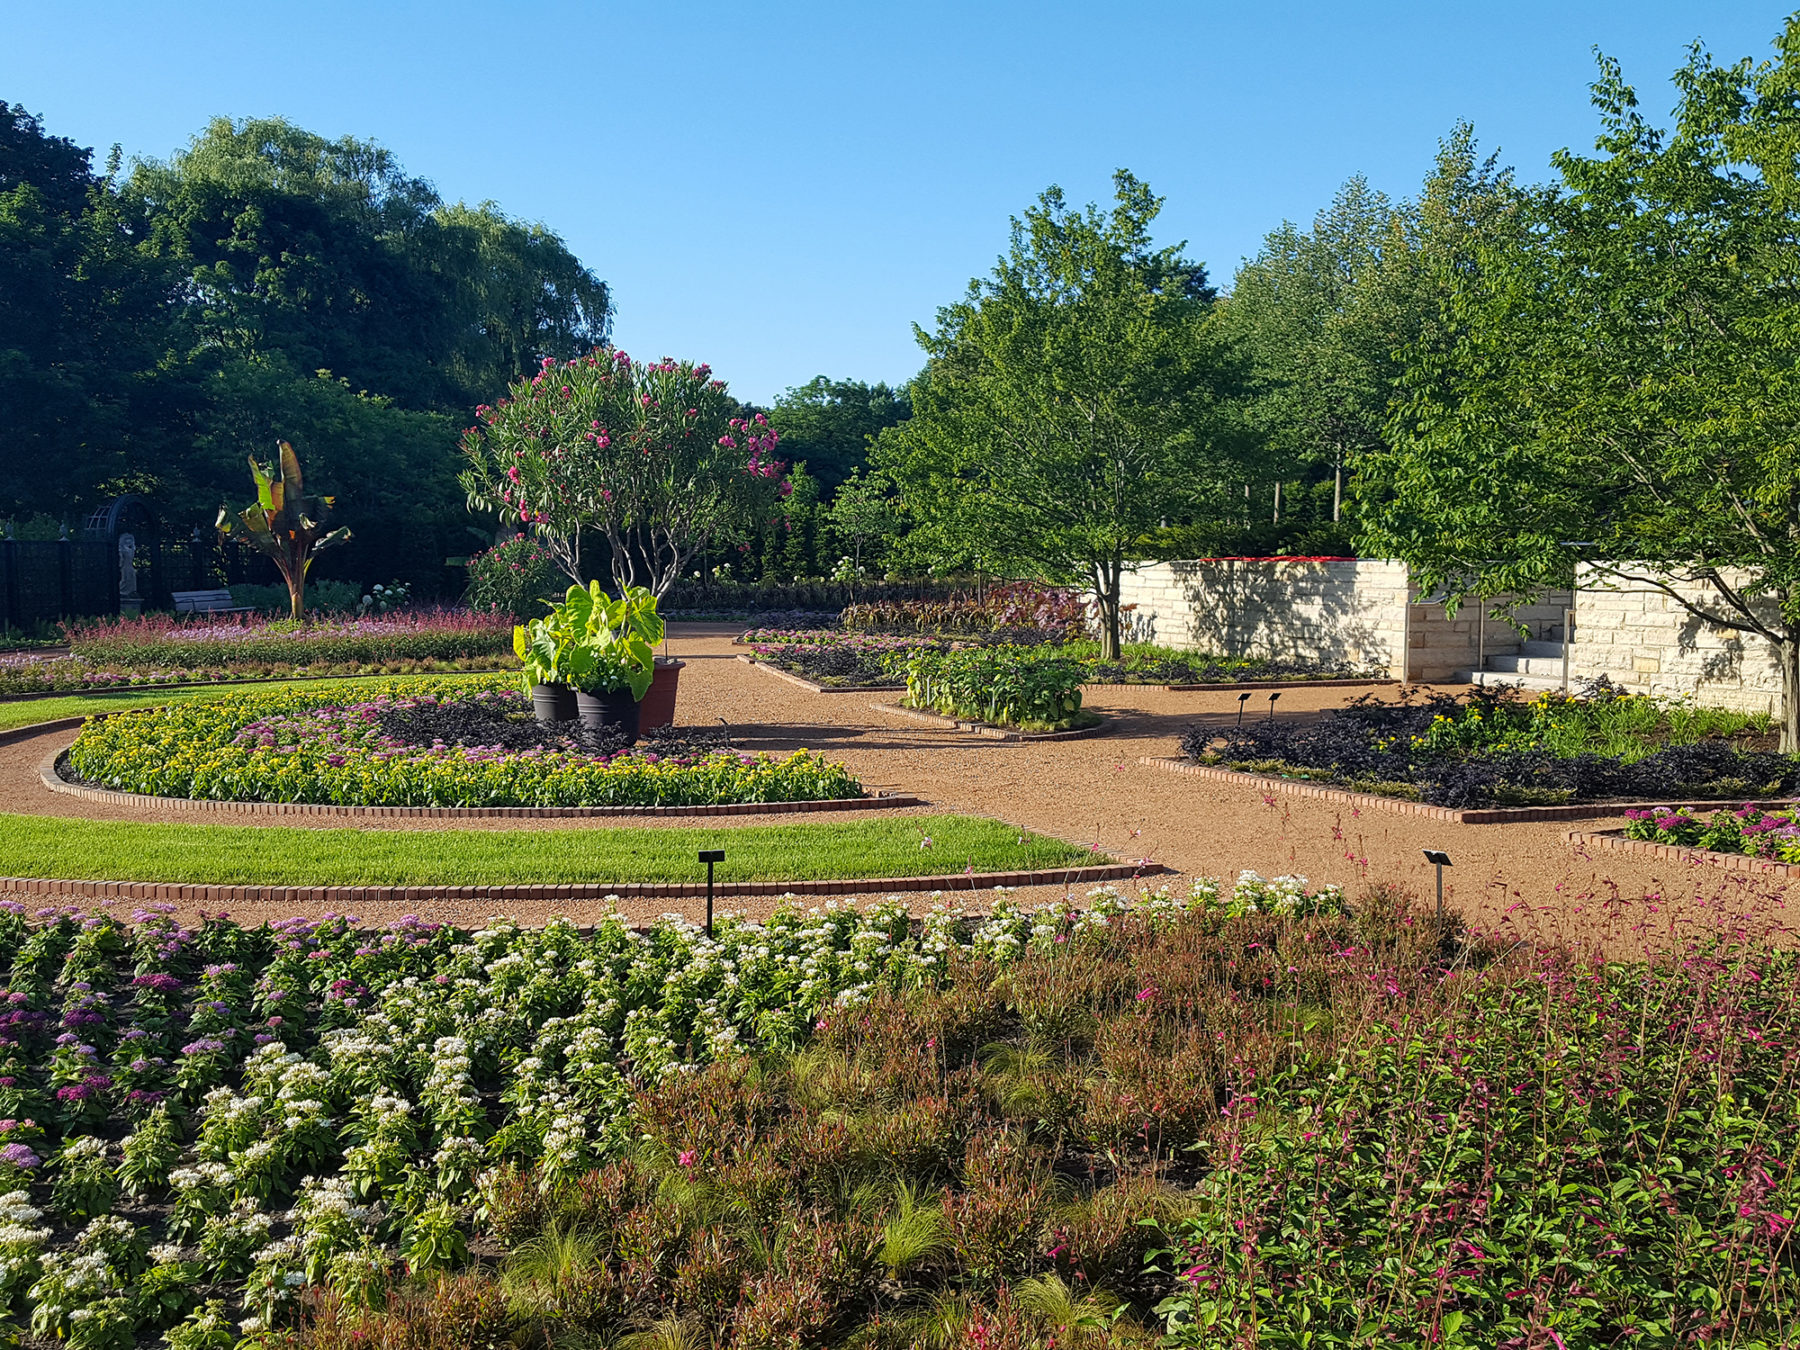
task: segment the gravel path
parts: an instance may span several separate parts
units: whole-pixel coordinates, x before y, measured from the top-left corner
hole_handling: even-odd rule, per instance
[[[1431,895],[1432,873],[1419,850],[1444,848],[1456,864],[1447,874],[1448,901],[1478,927],[1597,941],[1623,951],[1730,919],[1761,927],[1782,923],[1785,888],[1714,869],[1613,855],[1583,856],[1564,839],[1570,824],[1459,825],[1293,797],[1267,798],[1252,789],[1171,775],[1137,763],[1140,756],[1174,754],[1181,731],[1199,715],[1232,716],[1238,705],[1233,692],[1177,693],[1150,686],[1089,690],[1084,705],[1112,719],[1109,735],[1065,742],[1005,743],[923,726],[873,709],[881,695],[813,694],[738,661],[734,625],[672,626],[670,651],[689,662],[682,675],[677,721],[729,725],[735,743],[760,751],[812,747],[846,763],[870,789],[916,792],[936,809],[999,817],[1023,828],[1070,839],[1122,858],[1154,860],[1186,876],[1234,877],[1242,869],[1340,883],[1353,893],[1379,881]],[[44,755],[74,738],[63,731],[0,746],[0,811],[110,819],[197,819],[192,815],[100,807],[46,791],[37,778]],[[1317,714],[1365,691],[1285,689],[1277,706],[1282,716]],[[586,821],[370,823],[369,828],[592,829]],[[488,905],[445,904],[424,917],[469,921],[486,917]],[[731,828],[820,818],[792,814],[717,823],[726,847]],[[645,817],[619,823],[682,828],[694,820]],[[1583,829],[1614,828],[1617,821],[1580,822]],[[548,917],[517,909],[520,920]],[[1174,876],[1150,884],[1184,884]],[[1268,708],[1263,694],[1249,706]],[[398,916],[369,913],[371,922]]]

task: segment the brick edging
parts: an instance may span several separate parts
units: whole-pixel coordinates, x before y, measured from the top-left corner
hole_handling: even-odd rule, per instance
[[[904,692],[905,685],[849,686],[825,686],[783,669],[773,664],[748,655],[738,654],[735,659],[813,693],[824,694],[861,694],[885,692]]]
[[[945,730],[955,730],[989,739],[1012,742],[1034,742],[1082,739],[1107,734],[1112,730],[1112,722],[1104,717],[1096,725],[1054,732],[1034,733],[1018,731],[983,723],[955,719],[899,705],[876,702],[870,705],[874,709]]]
[[[1570,831],[1565,834],[1566,842],[1607,851],[1639,855],[1675,862],[1719,867],[1730,871],[1762,874],[1787,880],[1800,879],[1800,866],[1775,860],[1644,840],[1627,839],[1621,831]]]
[[[1745,804],[1740,801],[1656,802],[1618,802],[1508,808],[1451,808],[1360,792],[1336,786],[1298,781],[1192,763],[1176,757],[1144,756],[1137,762],[1169,772],[1246,786],[1284,795],[1312,797],[1362,808],[1371,808],[1453,823],[1479,825],[1611,818],[1624,815],[1626,811],[1656,807],[1731,808]],[[1755,803],[1766,806],[1790,803]]]
[[[413,903],[452,900],[521,901],[603,901],[610,898],[700,898],[708,893],[704,882],[660,883],[522,883],[481,886],[267,886],[194,883],[107,881],[44,878],[0,878],[0,892],[67,899],[183,903],[213,906],[244,903],[345,906],[375,903]],[[991,889],[998,886],[1074,885],[1168,873],[1169,869],[1158,864],[1121,863],[1045,870],[904,877],[772,882],[721,882],[714,887],[715,897],[780,896],[817,896]]]
[[[67,751],[52,752],[40,765],[40,782],[50,791],[106,805],[236,815],[333,817],[347,819],[544,819],[648,817],[705,817],[836,812],[891,809],[928,805],[924,799],[910,794],[782,803],[733,803],[683,806],[457,807],[367,806],[329,804],[253,802],[164,797],[89,786],[69,781],[61,772]]]

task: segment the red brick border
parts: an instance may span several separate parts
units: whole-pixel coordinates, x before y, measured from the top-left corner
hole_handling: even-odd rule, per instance
[[[258,886],[33,878],[0,878],[0,892],[68,899],[183,903],[212,906],[253,903],[341,907],[374,903],[407,903],[454,900],[523,901],[601,901],[611,898],[696,898],[706,896],[705,883],[653,883],[507,884],[484,886]],[[1163,874],[1171,870],[1160,865],[1121,863],[1045,870],[910,877],[771,882],[720,882],[713,892],[720,897],[832,896],[853,894],[976,891],[1001,886],[1074,885]]]
[[[870,705],[873,709],[945,730],[955,730],[994,740],[1013,742],[1038,742],[1082,739],[1108,734],[1112,729],[1111,721],[1103,717],[1096,725],[1055,732],[1033,733],[1018,731],[983,723],[955,719],[895,704],[875,703]]]
[[[1137,762],[1169,772],[1252,787],[1278,794],[1319,798],[1360,808],[1371,808],[1459,824],[1500,824],[1609,818],[1623,815],[1628,810],[1658,807],[1705,809],[1735,808],[1744,804],[1740,801],[1642,802],[1637,801],[1509,808],[1449,808],[1350,790],[1325,784],[1311,783],[1191,763],[1181,758],[1145,756]],[[1792,805],[1786,801],[1754,803],[1763,806]]]
[[[737,660],[813,693],[824,694],[862,694],[886,692],[904,692],[905,685],[845,686],[825,686],[783,669],[753,656],[737,654]]]
[[[1639,855],[1675,862],[1719,867],[1730,871],[1755,873],[1787,880],[1800,879],[1800,865],[1749,856],[1626,838],[1622,831],[1568,831],[1565,836],[1569,843],[1607,851]]]
[[[61,772],[67,751],[57,751],[45,759],[40,766],[40,781],[51,791],[107,805],[241,815],[292,817],[303,816],[357,819],[545,819],[639,817],[710,817],[893,809],[929,805],[924,799],[908,794],[796,802],[639,807],[624,806],[570,807],[417,807],[228,801],[163,797],[88,786],[68,781]]]

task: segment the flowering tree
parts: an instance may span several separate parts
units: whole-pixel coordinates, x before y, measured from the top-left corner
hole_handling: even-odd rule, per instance
[[[701,548],[772,516],[791,493],[782,462],[772,457],[779,437],[760,413],[746,419],[707,365],[665,360],[649,364],[634,362],[623,351],[597,349],[586,357],[559,363],[546,358],[536,375],[513,383],[506,399],[477,408],[478,423],[466,432],[461,446],[468,465],[460,478],[471,508],[497,511],[504,521],[535,527],[562,570],[579,585],[589,580],[582,558],[582,533],[592,530],[607,540],[614,587],[643,586],[661,598]]]

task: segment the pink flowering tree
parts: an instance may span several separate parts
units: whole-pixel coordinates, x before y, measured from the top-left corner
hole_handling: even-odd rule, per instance
[[[516,381],[499,403],[481,406],[461,445],[467,465],[460,479],[472,510],[495,510],[505,522],[534,527],[562,571],[580,585],[591,579],[582,559],[583,535],[600,535],[609,545],[611,579],[617,589],[642,585],[661,598],[702,548],[760,526],[779,512],[792,489],[775,454],[778,435],[760,413],[746,418],[707,365],[669,360],[638,364],[621,351],[598,349],[586,357],[559,363],[547,358],[534,376]]]

